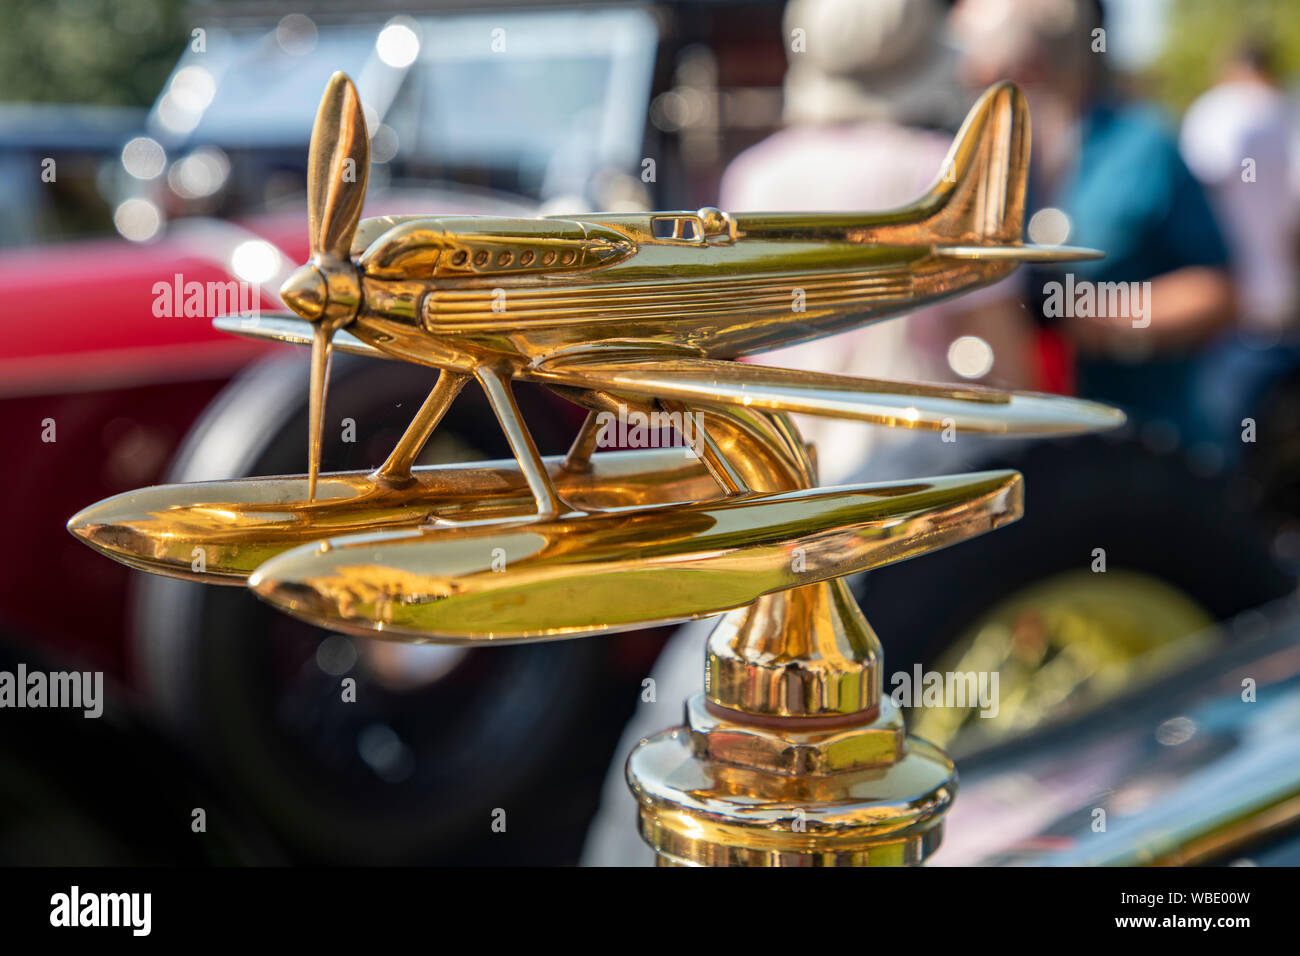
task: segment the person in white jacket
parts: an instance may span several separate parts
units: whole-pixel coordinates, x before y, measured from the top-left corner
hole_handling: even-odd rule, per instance
[[[1292,150],[1293,108],[1271,69],[1268,48],[1252,42],[1243,47],[1228,65],[1221,81],[1194,101],[1184,115],[1180,135],[1180,150],[1190,170],[1203,183],[1228,241],[1237,282],[1240,330],[1253,337],[1274,341],[1295,325],[1297,303],[1296,262],[1300,209]]]

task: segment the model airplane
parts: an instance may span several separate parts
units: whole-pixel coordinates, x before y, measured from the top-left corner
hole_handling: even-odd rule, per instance
[[[69,529],[106,554],[138,568],[210,581],[244,583],[289,612],[332,628],[417,640],[507,640],[586,633],[696,617],[747,604],[762,595],[847,574],[976,534],[1019,515],[1019,476],[1009,472],[817,490],[811,463],[782,487],[752,480],[749,456],[805,454],[785,412],[832,416],[894,426],[1018,434],[1063,434],[1117,426],[1124,418],[1114,409],[1073,399],[966,387],[905,384],[766,367],[734,360],[909,311],[998,280],[1021,262],[1089,258],[1098,252],[1021,243],[1029,138],[1025,98],[1009,83],[990,88],[971,111],[934,186],[916,203],[893,212],[868,214],[731,214],[718,210],[537,219],[390,217],[360,220],[369,161],[363,109],[351,80],[337,72],[326,89],[311,138],[308,181],[311,257],[281,288],[293,316],[225,317],[216,324],[234,333],[311,344],[308,475],[148,489],[104,501],[70,520]],[[437,367],[439,380],[386,462],[373,474],[318,476],[328,370],[332,348]],[[414,468],[418,454],[457,395],[472,378],[484,389],[516,460],[475,467]],[[597,411],[616,407],[677,410],[705,416],[699,463],[655,451],[594,454]],[[566,459],[542,460],[510,393],[512,379],[538,382],[589,408],[589,417]]]

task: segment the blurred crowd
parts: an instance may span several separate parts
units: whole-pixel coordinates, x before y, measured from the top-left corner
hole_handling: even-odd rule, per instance
[[[700,150],[689,121],[678,123],[679,142],[647,141],[643,149],[663,166],[657,188],[631,173],[643,131],[667,130],[660,112],[734,118],[745,111],[702,105],[724,62],[734,75],[739,53],[754,58],[747,93],[770,91],[786,61],[779,131],[735,156],[721,177],[718,204],[733,210],[874,210],[908,203],[930,186],[969,103],[993,81],[1014,80],[1027,94],[1033,126],[1029,240],[1099,249],[1106,257],[1049,269],[1022,269],[1012,281],[910,317],[786,351],[771,361],[867,376],[971,380],[999,386],[1077,393],[1121,405],[1164,446],[1184,448],[1216,471],[1241,456],[1240,430],[1275,384],[1300,370],[1294,346],[1300,135],[1275,46],[1296,32],[1268,22],[1286,7],[1264,0],[1242,5],[1233,34],[1214,39],[1217,79],[1177,118],[1147,101],[1129,73],[1114,68],[1117,32],[1148,30],[1153,22],[1109,24],[1107,12],[1134,7],[1125,0],[789,0],[779,38],[773,35],[779,3],[752,3],[753,29],[706,3],[667,4],[679,21],[712,25],[682,30],[674,89],[654,98],[647,124],[641,86],[651,82],[654,28],[632,21],[604,27],[618,42],[595,36],[591,21],[555,13],[537,48],[509,61],[475,58],[476,40],[445,18],[420,42],[416,20],[376,12],[348,26],[266,7],[260,28],[243,26],[199,53],[183,49],[145,124],[143,109],[71,106],[47,114],[7,105],[0,109],[0,168],[20,170],[59,147],[60,137],[35,128],[38,118],[72,128],[93,163],[131,136],[121,160],[79,177],[70,157],[57,184],[34,192],[16,172],[0,185],[0,211],[14,224],[0,244],[42,237],[35,224],[51,199],[87,209],[108,198],[116,231],[131,240],[152,242],[172,217],[232,217],[301,189],[306,120],[326,71],[350,68],[377,104],[371,180],[377,194],[392,177],[450,183],[458,194],[419,198],[420,209],[487,211],[473,189],[500,189],[547,212],[710,203],[717,171],[741,143],[715,143],[707,174],[672,178]],[[113,37],[152,57],[113,81],[112,103],[161,76],[162,39],[184,40],[181,20],[207,15],[174,0],[151,0],[149,24],[113,20]],[[845,478],[890,436],[831,421],[805,421],[808,436],[843,453],[825,462],[826,478]],[[1122,314],[1098,314],[1053,299],[1053,290],[1094,293],[1115,283],[1125,290]],[[54,72],[72,85],[47,84],[50,96],[100,89],[66,64]],[[1159,6],[1169,40],[1189,8],[1172,0]],[[25,77],[23,57],[0,44],[0,73]],[[377,57],[392,76],[388,87],[367,87]],[[520,85],[556,87],[543,101],[514,95]],[[510,29],[517,37],[538,26],[514,10]],[[749,127],[771,129],[774,109]],[[488,108],[494,123],[475,121]]]
[[[1259,396],[1295,368],[1297,173],[1295,109],[1277,72],[1268,34],[1249,37],[1222,56],[1218,81],[1188,108],[1181,125],[1119,83],[1111,71],[1105,10],[1097,0],[961,0],[950,7],[936,0],[791,0],[785,11],[786,35],[806,35],[806,49],[792,53],[785,83],[785,129],[737,157],[723,178],[721,204],[729,209],[873,209],[900,205],[919,196],[940,166],[964,105],[988,84],[1008,78],[1025,89],[1033,125],[1029,240],[1102,249],[1105,258],[1021,272],[991,290],[894,322],[788,350],[779,361],[857,374],[935,379],[968,378],[1004,386],[1076,392],[1125,407],[1136,424],[1217,467],[1231,462]],[[1046,303],[1050,290],[1106,289],[1105,283],[1123,283],[1132,298],[1119,315]],[[856,450],[829,463],[832,480],[857,470],[869,451],[860,438],[846,445],[832,438],[844,424],[808,422],[805,427],[823,446]]]
[[[968,380],[997,386],[1071,392],[1124,407],[1139,437],[1131,469],[1108,470],[1064,453],[1068,465],[1028,476],[1031,492],[1051,504],[1052,485],[1066,485],[1055,505],[1081,510],[1088,540],[1112,544],[1116,556],[1142,567],[1140,547],[1122,548],[1120,529],[1137,529],[1161,563],[1198,567],[1196,554],[1177,552],[1175,526],[1200,522],[1191,539],[1197,551],[1224,559],[1231,541],[1247,541],[1242,525],[1220,538],[1207,530],[1223,505],[1200,489],[1153,502],[1150,487],[1161,488],[1160,452],[1177,452],[1214,474],[1235,465],[1243,447],[1242,428],[1261,406],[1261,396],[1300,367],[1294,350],[1300,157],[1293,111],[1265,33],[1223,50],[1217,81],[1187,109],[1182,124],[1136,92],[1113,70],[1105,7],[1098,0],[790,0],[783,13],[788,46],[782,129],[740,153],[722,176],[719,205],[732,211],[889,209],[915,201],[941,171],[957,126],[973,101],[990,83],[1011,79],[1025,91],[1033,128],[1026,241],[1104,251],[1104,257],[1022,269],[995,285],[907,316],[769,354],[766,363],[886,379]],[[818,448],[820,479],[826,484],[970,466],[930,437],[851,423],[801,418],[800,427]],[[955,556],[945,570],[974,605],[988,604],[1015,587],[1016,574],[1042,583],[1059,567],[1077,567],[1071,515],[1032,511],[1020,531],[1025,535],[1000,553],[998,541],[982,542],[980,556]],[[927,607],[948,601],[934,556],[916,562],[934,575],[877,579],[864,611],[881,632],[890,661],[926,656]],[[632,815],[619,767],[611,771],[584,858],[593,864],[636,860],[643,852],[622,822]],[[699,663],[708,623],[682,628],[666,648],[654,672],[667,700],[699,691]],[[1041,601],[1023,620],[1046,643],[1070,640],[1069,629],[1052,635],[1043,620],[1070,620],[1075,635],[1092,632],[1081,608],[1095,608],[1107,599],[1099,593],[1076,592],[1073,613],[1054,618],[1050,600]],[[619,748],[661,727],[661,715],[638,711]],[[1168,624],[1168,607],[1147,603],[1136,614],[1144,634]],[[1127,289],[1119,310],[1099,308],[1103,289]],[[1091,290],[1090,308],[1071,308],[1073,290]],[[1231,586],[1191,587],[1199,601]],[[1104,496],[1133,499],[1133,510],[1105,504]],[[981,580],[976,569],[1007,565]],[[1073,489],[1062,468],[1082,479]]]

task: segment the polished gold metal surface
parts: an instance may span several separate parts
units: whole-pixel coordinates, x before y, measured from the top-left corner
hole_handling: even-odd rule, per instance
[[[640,806],[640,831],[664,865],[824,866],[891,866],[919,864],[937,848],[942,837],[943,816],[956,794],[956,774],[952,762],[933,745],[907,737],[896,710],[851,730],[817,732],[788,729],[763,729],[715,718],[695,698],[687,704],[687,724],[644,740],[628,759],[627,778]]]
[[[994,472],[830,488],[818,487],[815,459],[786,413],[801,412],[891,426],[1023,435],[1072,433],[1119,425],[1121,413],[1087,401],[968,387],[873,381],[737,363],[735,359],[903,313],[998,280],[1021,262],[1091,258],[1091,251],[1022,243],[1029,135],[1024,96],[1010,83],[993,86],[972,109],[933,188],[909,207],[877,214],[730,214],[719,209],[538,219],[405,216],[360,220],[369,158],[363,108],[350,79],[336,73],[325,92],[312,134],[308,189],[311,256],[280,292],[294,316],[225,317],[216,324],[238,334],[311,345],[308,475],[143,489],[92,506],[70,520],[69,529],[96,549],[135,568],[218,583],[244,583],[271,604],[321,627],[395,640],[476,643],[548,640],[724,614],[709,643],[705,695],[689,703],[687,726],[642,742],[628,764],[645,835],[665,863],[868,864],[921,862],[937,844],[956,783],[952,763],[932,746],[907,738],[897,714],[881,694],[880,647],[842,577],[970,538],[1020,516],[1020,475]],[[318,475],[329,360],[334,348],[437,367],[441,377],[387,460],[371,474]],[[412,465],[462,388],[472,380],[484,391],[515,457],[513,462],[420,469]],[[536,382],[589,410],[586,422],[564,458],[542,459],[511,394],[513,380]],[[692,448],[601,452],[602,417],[634,416],[678,430]]]
[[[354,318],[361,304],[360,279],[348,255],[360,220],[369,169],[369,140],[360,99],[350,79],[338,72],[331,77],[319,107],[310,142],[308,164],[308,195],[310,262],[300,267],[286,280],[280,294],[289,307],[313,325],[310,383],[308,497],[314,499],[320,464],[324,410],[333,335]]]
[[[214,584],[245,585],[250,574],[266,561],[299,545],[368,532],[406,530],[490,521],[521,522],[534,516],[534,500],[516,462],[509,460],[459,465],[420,466],[410,469],[411,481],[396,487],[380,473],[330,473],[321,476],[315,498],[310,497],[306,476],[241,479],[144,488],[105,499],[76,514],[68,524],[73,533],[101,553],[142,570]],[[601,452],[584,470],[565,469],[563,457],[543,459],[555,486],[579,509],[598,510],[634,503],[667,505],[721,496],[700,462],[686,458],[680,448]]]
[[[437,525],[327,540],[290,550],[261,564],[247,582],[260,597],[298,617],[331,629],[397,639],[450,643],[511,642],[537,637],[589,634],[684,621],[751,604],[764,595],[836,578],[967,538],[1020,516],[1020,478],[1015,472],[992,472],[954,477],[797,491],[778,495],[733,495],[720,500],[570,514],[553,518]],[[801,627],[806,617],[796,613],[787,617]],[[790,559],[794,550],[804,551],[800,561]],[[834,614],[828,607],[816,620]]]

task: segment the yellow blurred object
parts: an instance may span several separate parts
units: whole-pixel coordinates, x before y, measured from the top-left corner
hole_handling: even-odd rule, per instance
[[[936,661],[936,670],[943,673],[999,673],[999,712],[983,720],[976,706],[919,708],[911,729],[929,741],[964,752],[1027,732],[1052,719],[1060,719],[1096,706],[1135,685],[1213,648],[1212,617],[1182,592],[1153,577],[1132,571],[1112,570],[1103,574],[1080,570],[1049,578],[1000,602],[955,641],[949,651]]]

